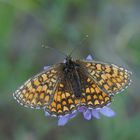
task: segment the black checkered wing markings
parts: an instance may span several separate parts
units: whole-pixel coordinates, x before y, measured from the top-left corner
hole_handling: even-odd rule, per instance
[[[107,96],[109,95],[107,94],[101,90],[100,89],[96,83],[95,83],[93,79],[88,76],[87,74],[82,71],[82,69],[80,69],[79,74],[80,74],[81,84],[82,90],[82,94],[80,102],[80,105],[82,105],[93,108],[101,108],[105,106],[111,102],[111,96]]]
[[[83,68],[88,75],[93,79],[103,92],[111,94],[111,95],[122,91],[124,89],[129,85],[131,81],[130,78],[131,72],[128,71],[123,68],[117,66],[112,64],[108,64],[100,62],[92,61],[79,61],[78,59],[78,64],[79,62],[82,68],[83,66]]]
[[[30,79],[14,93],[14,97],[20,104],[25,106],[28,107],[34,108],[43,107],[50,103],[54,95],[54,91],[59,80],[59,67],[61,66],[54,66],[56,67],[51,67],[51,68],[38,74],[32,78]]]
[[[78,105],[79,105],[79,100],[75,98],[75,96],[71,88],[71,86],[69,80],[65,78],[66,79],[62,78],[63,76],[61,75],[62,77],[61,76],[61,81],[57,84],[56,90],[54,94],[53,101],[52,99],[51,105],[50,103],[47,107],[46,105],[46,111],[48,111],[51,115],[58,116],[62,115],[71,114],[72,111],[76,110]]]

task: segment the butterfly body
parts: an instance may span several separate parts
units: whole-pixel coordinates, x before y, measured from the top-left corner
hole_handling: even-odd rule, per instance
[[[89,60],[74,60],[69,56],[65,58],[65,62],[51,66],[47,69],[40,73],[36,75],[23,84],[13,95],[16,100],[22,105],[32,108],[44,108],[50,115],[57,116],[69,114],[76,110],[80,106],[85,106],[88,108],[101,108],[105,106],[111,102],[113,95],[120,92],[126,88],[131,83],[130,77],[131,73],[125,69],[121,67],[115,65]]]
[[[67,57],[66,60],[66,62],[64,64],[64,68],[63,68],[65,81],[67,79],[69,79],[70,84],[71,88],[72,89],[74,94],[76,98],[80,98],[81,96],[81,82],[79,70],[80,69],[80,65],[76,63],[76,62],[71,59],[71,57]]]

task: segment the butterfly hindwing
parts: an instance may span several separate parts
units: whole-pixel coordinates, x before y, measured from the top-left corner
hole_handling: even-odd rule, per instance
[[[104,106],[108,105],[111,101],[111,96],[110,96],[101,90],[92,78],[90,78],[87,74],[82,71],[82,69],[80,69],[79,73],[81,81],[81,88],[82,86],[81,92],[82,90],[80,104],[80,105],[84,106],[83,105],[89,108],[94,108],[94,109],[98,108],[102,108]]]
[[[110,94],[111,95],[115,94],[122,91],[124,89],[129,85],[131,81],[130,79],[130,75],[131,73],[126,70],[125,69],[112,64],[110,65],[111,64],[102,63],[94,61],[81,61],[79,60],[77,61],[83,69],[88,75],[89,77],[93,79],[100,89],[106,93]]]
[[[71,84],[68,79],[64,79],[63,76],[64,76],[62,73],[61,78],[61,80],[57,85],[56,89],[54,93],[54,97],[52,102],[48,105],[47,105],[45,110],[50,114],[54,116],[58,116],[63,115],[70,114],[77,109],[77,108],[79,104],[79,100],[75,98],[75,96],[72,89],[71,88]]]

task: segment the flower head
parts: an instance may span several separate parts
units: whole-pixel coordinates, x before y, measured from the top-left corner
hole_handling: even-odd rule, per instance
[[[58,124],[59,126],[63,126],[71,119],[75,117],[78,113],[78,112],[82,113],[85,120],[91,120],[93,118],[100,119],[100,114],[101,114],[107,117],[113,117],[115,116],[115,112],[110,108],[106,106],[105,106],[102,108],[94,109],[88,108],[84,106],[79,106],[77,110],[78,111],[75,111],[70,114],[65,115],[63,116],[59,116],[58,119]],[[45,112],[45,116],[47,117],[51,115],[47,112]]]

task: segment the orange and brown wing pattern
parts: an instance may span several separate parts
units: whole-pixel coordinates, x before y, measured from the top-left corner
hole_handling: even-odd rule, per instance
[[[59,68],[59,66],[55,66],[57,67],[52,67],[47,70],[42,72],[30,79],[13,94],[14,97],[20,104],[25,106],[26,107],[36,108],[40,108],[44,107],[51,102],[52,99],[54,95],[54,89],[55,89],[58,82]]]
[[[62,116],[67,114],[71,114],[72,112],[76,110],[79,104],[79,99],[76,99],[74,94],[71,88],[71,84],[69,83],[68,79],[66,79],[62,78],[64,76],[62,75],[61,79],[60,83],[58,83],[52,102],[48,105],[47,105],[45,110],[51,114],[49,115],[55,116],[59,116],[63,115]]]
[[[107,105],[111,102],[112,98],[111,100],[111,96],[110,96],[101,90],[98,86],[94,81],[93,79],[89,77],[84,73],[82,71],[78,73],[80,73],[80,78],[82,79],[81,84],[82,89],[80,90],[82,91],[81,96],[80,105],[85,106],[89,108],[93,108],[91,109],[96,108],[94,109],[98,108],[101,108]]]
[[[90,77],[91,77],[102,91],[111,95],[115,94],[122,91],[123,90],[129,85],[131,81],[130,78],[131,72],[130,72],[125,69],[112,64],[100,63],[101,62],[91,61],[79,61],[78,59],[78,62],[83,68],[88,75]]]

